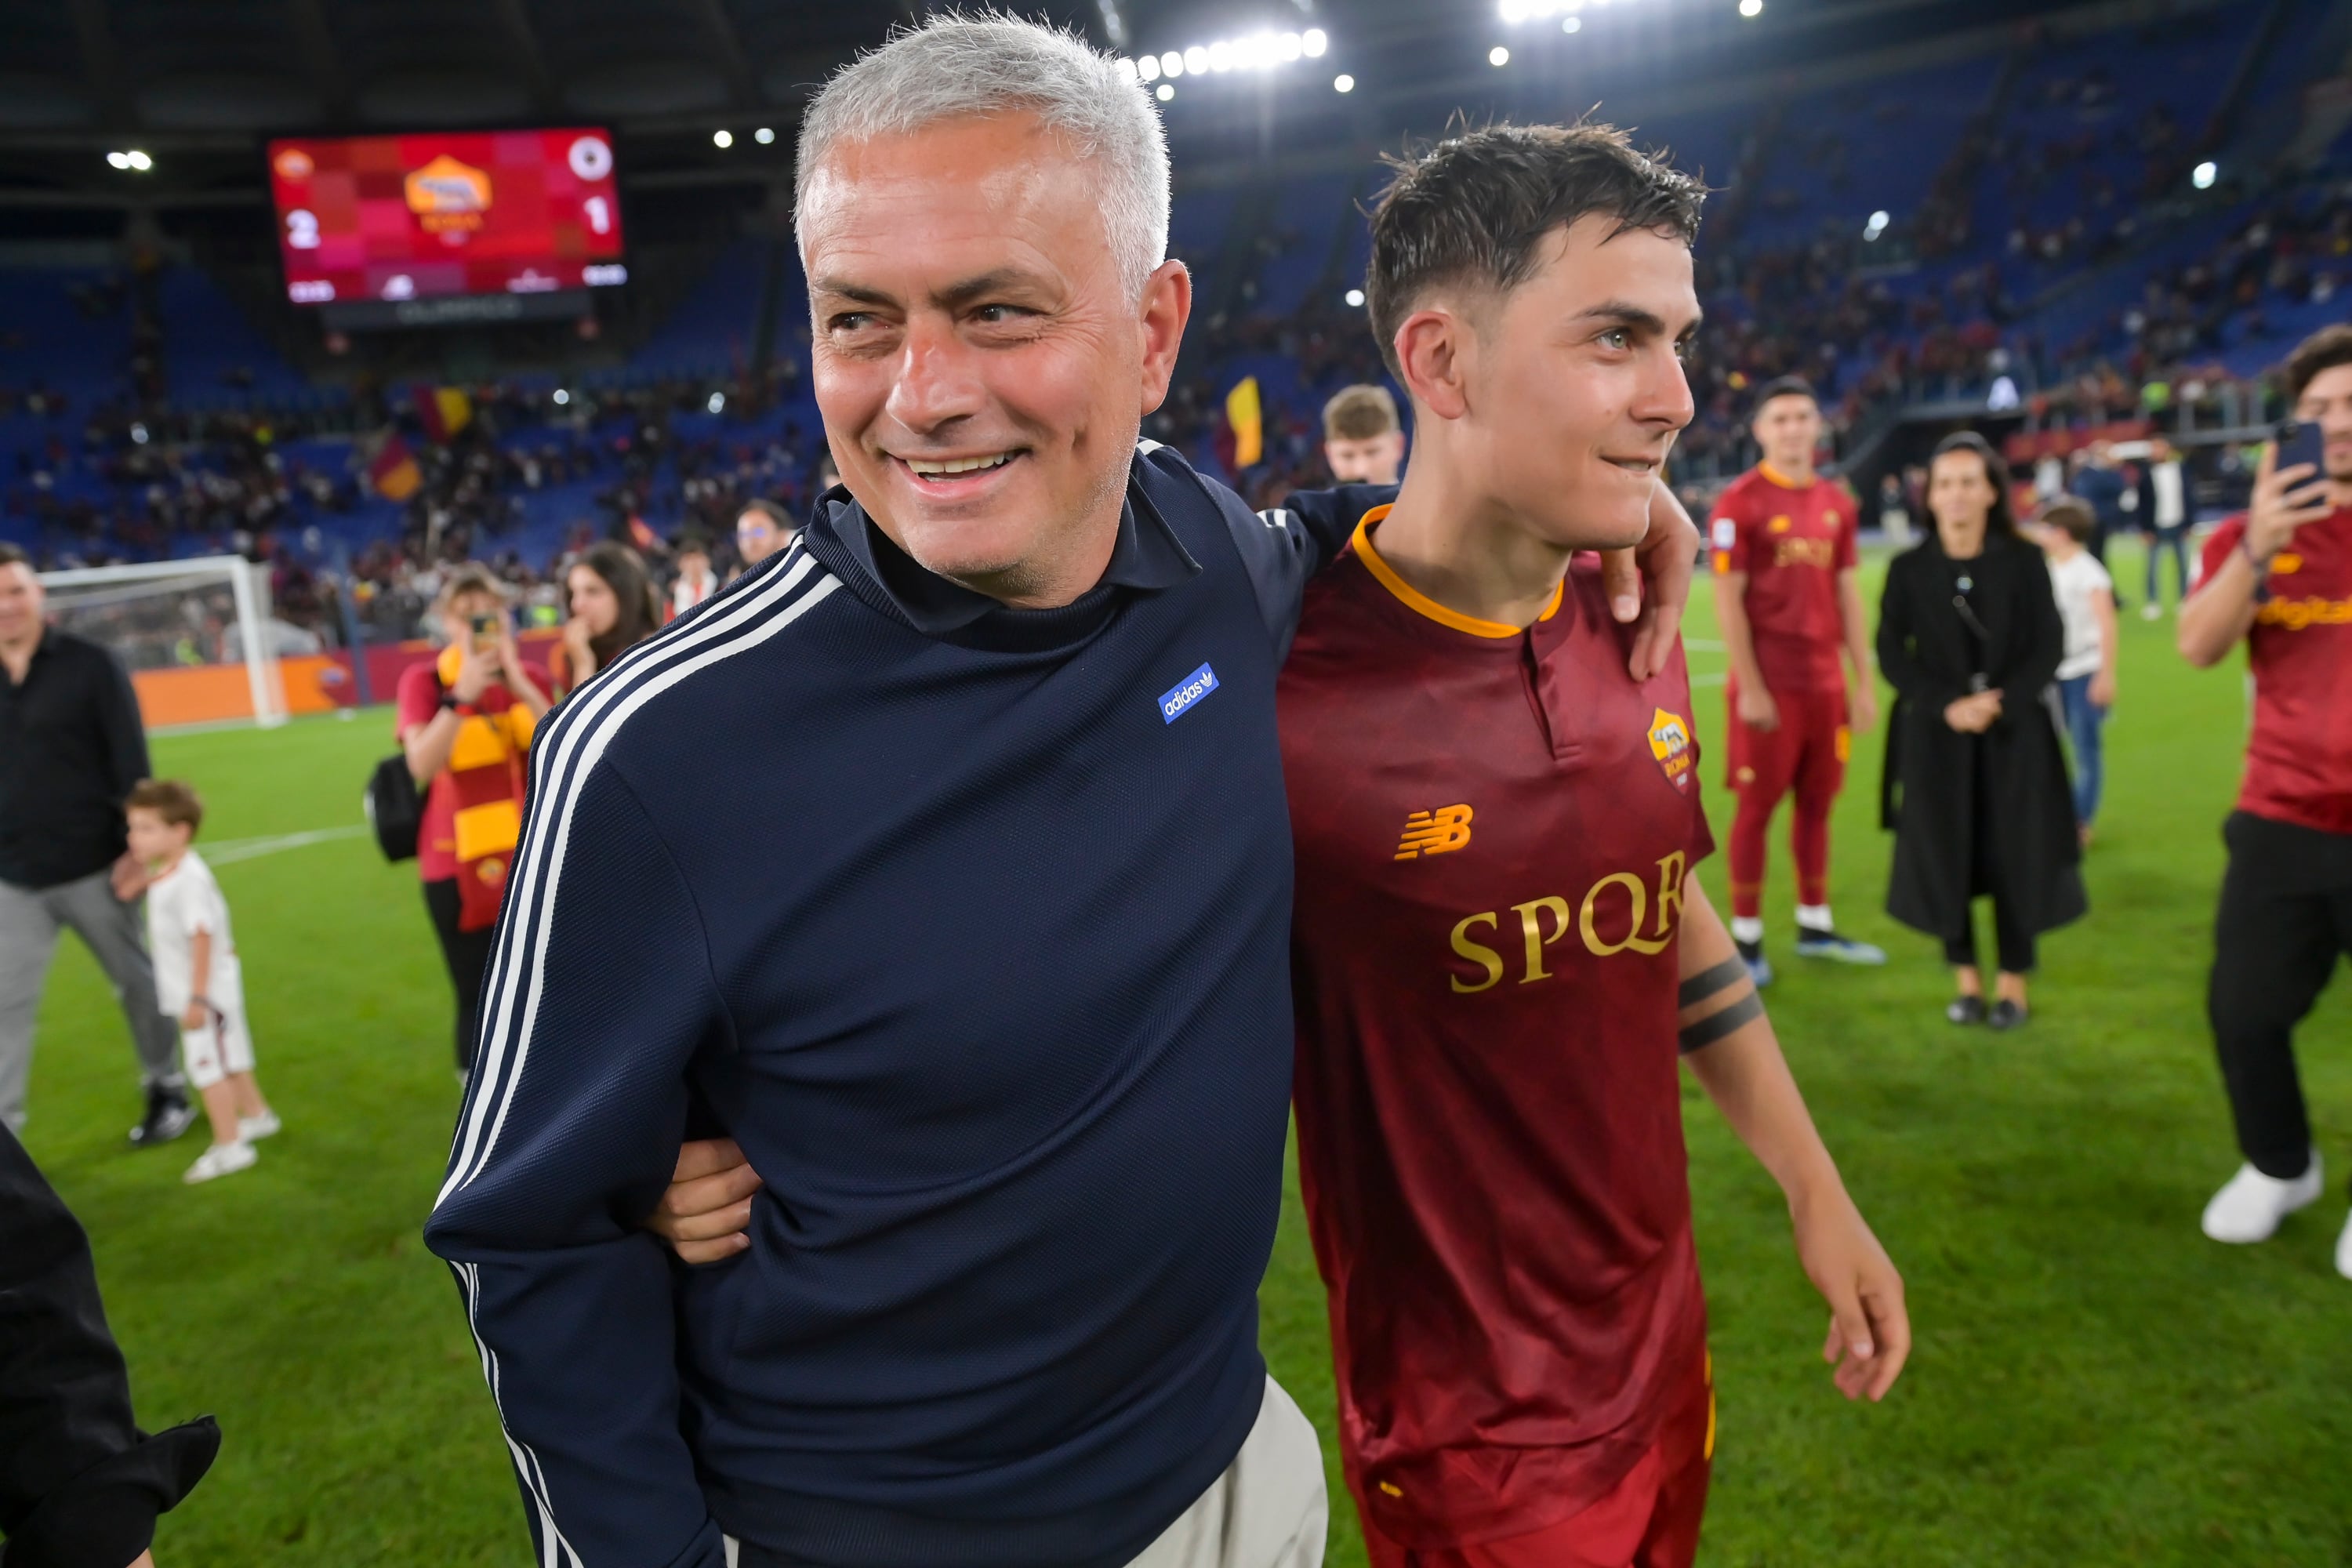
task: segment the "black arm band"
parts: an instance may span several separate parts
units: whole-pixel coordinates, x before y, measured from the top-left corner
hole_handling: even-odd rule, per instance
[[[1681,982],[1678,994],[1678,1007],[1687,1008],[1720,993],[1748,975],[1743,960],[1735,954],[1709,968]]]
[[[1710,1045],[1736,1032],[1748,1024],[1764,1016],[1765,1009],[1759,995],[1752,992],[1736,1003],[1679,1030],[1680,1051],[1686,1054]]]

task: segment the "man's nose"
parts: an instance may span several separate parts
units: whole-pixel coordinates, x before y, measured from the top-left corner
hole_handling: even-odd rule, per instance
[[[1635,417],[1644,422],[1662,425],[1675,432],[1686,426],[1695,418],[1695,403],[1682,360],[1670,350],[1654,362],[1649,373],[1644,375],[1633,409]]]
[[[958,419],[978,413],[986,400],[973,351],[961,340],[950,322],[919,318],[910,323],[898,356],[886,412],[907,429],[919,435],[933,435]]]

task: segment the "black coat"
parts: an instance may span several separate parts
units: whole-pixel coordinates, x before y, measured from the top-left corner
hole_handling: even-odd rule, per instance
[[[2001,896],[2022,929],[2037,934],[2081,917],[2087,906],[2079,873],[2080,848],[2052,688],[2063,647],[2063,632],[2042,552],[2021,539],[1989,533],[1982,555],[1969,563],[1974,611],[1985,629],[1983,675],[2004,694],[2002,716],[1982,736],[1957,732],[1946,722],[1944,709],[1970,691],[1975,665],[1972,641],[1954,603],[1953,566],[1934,532],[1889,563],[1875,647],[1882,669],[1899,695],[1887,726],[1881,823],[1896,834],[1887,909],[1894,919],[1928,934],[1953,939],[1966,931],[1971,896]],[[1984,816],[1992,841],[1980,858],[1975,841],[1979,752],[1991,798]]]
[[[121,1568],[150,1547],[157,1514],[173,1507],[206,1471],[219,1446],[219,1431],[209,1415],[150,1437],[134,1426],[124,1362],[108,1331],[87,1241],[80,1227],[5,1125],[0,1125],[0,1534],[6,1537],[6,1568]]]

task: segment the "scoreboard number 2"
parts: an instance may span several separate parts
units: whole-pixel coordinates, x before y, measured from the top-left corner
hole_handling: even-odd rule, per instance
[[[308,209],[296,208],[288,211],[285,216],[288,246],[293,249],[307,250],[319,248],[321,244],[318,216]]]

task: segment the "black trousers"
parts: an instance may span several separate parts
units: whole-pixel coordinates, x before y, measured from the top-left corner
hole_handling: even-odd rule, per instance
[[[2032,973],[2035,966],[2037,955],[2035,938],[2031,932],[2021,930],[2013,916],[2013,902],[1995,896],[1991,900],[2000,972],[2021,974]],[[1973,909],[1967,928],[1958,938],[1945,940],[1946,961],[1953,966],[1979,967]]]
[[[2249,1163],[2273,1178],[2291,1179],[2305,1173],[2311,1156],[2310,1127],[2293,1048],[2293,1029],[2309,1014],[2342,956],[2352,952],[2352,835],[2330,834],[2237,812],[2224,825],[2229,858],[2217,915],[2215,957],[2209,991],[2209,1014],[2242,1150]]]
[[[456,878],[423,882],[424,896],[456,994],[455,1055],[458,1070],[470,1075],[479,1031],[480,998],[493,949],[496,926],[471,932],[459,930],[461,898]]]
[[[1989,898],[1992,907],[2000,972],[2021,974],[2032,972],[2037,957],[2034,934],[2017,918],[2015,899],[2005,890],[1996,844],[1992,803],[1994,789],[1990,751],[1982,737],[1973,737],[1969,747],[1973,773],[1971,841],[1971,894]],[[1979,967],[1973,896],[1958,935],[1945,940],[1945,959],[1953,966]]]

